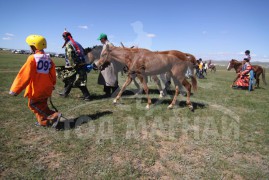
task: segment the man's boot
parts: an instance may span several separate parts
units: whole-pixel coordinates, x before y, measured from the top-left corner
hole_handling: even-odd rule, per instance
[[[105,97],[111,97],[111,90],[110,86],[104,86]]]
[[[67,97],[70,92],[72,88],[72,84],[67,84],[66,82],[65,86],[64,91],[65,92],[59,93],[60,96]]]
[[[90,101],[90,94],[86,86],[81,86],[79,87],[83,94],[85,102],[86,101]]]

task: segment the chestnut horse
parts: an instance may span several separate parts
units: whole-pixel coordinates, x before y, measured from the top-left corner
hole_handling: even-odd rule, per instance
[[[265,85],[267,85],[267,83],[265,79],[265,69],[258,65],[251,65],[253,70],[255,74],[256,84],[257,87],[259,87],[259,77],[262,73],[262,79]],[[240,73],[242,69],[242,62],[238,61],[239,60],[232,59],[229,63],[227,67],[227,69],[228,71],[232,69],[233,68],[235,69],[236,73]],[[236,81],[239,77],[238,75],[234,80],[232,86],[233,86]]]
[[[101,54],[101,58],[96,63],[97,67],[101,67],[105,63],[110,61],[113,59],[123,64],[126,64],[129,70],[127,79],[116,98],[112,102],[117,103],[126,87],[131,83],[132,79],[131,75],[136,74],[142,84],[148,100],[146,108],[149,109],[151,104],[151,100],[148,93],[149,91],[146,80],[146,76],[152,75],[156,75],[168,72],[171,74],[176,87],[174,98],[168,108],[173,108],[176,103],[177,97],[179,93],[179,83],[183,84],[184,78],[185,80],[185,75],[188,70],[193,74],[193,65],[188,61],[184,61],[173,55],[169,54],[162,54],[157,52],[153,52],[145,49],[133,49],[127,48],[111,47],[107,46],[105,51]],[[192,104],[190,100],[190,96],[191,86],[187,87],[185,86],[187,90],[187,102],[188,107],[192,110],[193,108]]]
[[[170,50],[166,51],[157,51],[154,53],[170,55],[174,55],[175,56],[181,60],[191,62],[189,63],[193,64],[193,67],[195,67],[197,62],[196,63],[196,58],[191,54],[182,52],[177,50]],[[167,83],[166,82],[165,87],[163,90],[159,79],[157,76],[158,75],[153,75],[152,78],[154,80],[158,87],[160,92],[160,97],[163,97],[163,92],[166,91],[169,85],[169,83]],[[188,71],[187,74],[189,77],[189,74],[192,82],[192,85],[195,92],[197,89],[197,81],[195,76],[190,73],[189,72],[191,71]],[[189,82],[188,83],[186,77],[182,83],[183,86],[187,89],[191,88],[191,86]],[[166,73],[166,80],[169,81],[171,77],[171,75],[168,71],[168,73]],[[147,51],[149,51],[150,50],[139,48],[136,49],[141,49]]]

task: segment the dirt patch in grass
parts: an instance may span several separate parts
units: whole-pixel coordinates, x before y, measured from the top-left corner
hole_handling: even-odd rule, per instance
[[[60,168],[61,164],[61,158],[63,154],[58,152],[52,151],[44,154],[42,154],[42,156],[37,160],[36,164],[37,162],[39,165],[39,163],[44,165],[51,170],[53,170],[59,168]]]
[[[269,174],[269,166],[267,161],[265,157],[257,153],[247,153],[245,154],[237,152],[234,152],[231,156],[224,158],[230,163],[236,165],[248,166],[254,168],[260,169],[268,174]]]

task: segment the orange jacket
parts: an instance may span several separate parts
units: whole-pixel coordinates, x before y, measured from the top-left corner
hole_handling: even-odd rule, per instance
[[[51,58],[48,55],[44,54],[44,51],[37,51],[36,54],[30,55],[27,60],[25,64],[23,65],[13,83],[10,90],[10,94],[14,95],[18,95],[20,93],[26,88],[25,92],[24,97],[28,97],[32,99],[41,99],[50,97],[52,93],[54,86],[56,83],[56,76],[55,65]]]

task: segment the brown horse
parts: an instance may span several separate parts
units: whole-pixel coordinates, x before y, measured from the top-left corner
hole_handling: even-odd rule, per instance
[[[256,83],[256,87],[259,87],[259,77],[262,73],[262,79],[265,85],[267,85],[267,83],[265,79],[265,69],[258,65],[252,65],[252,68],[255,74]],[[238,61],[239,60],[232,59],[229,63],[227,67],[227,69],[228,71],[232,69],[233,68],[235,69],[236,73],[240,73],[242,69],[242,62]],[[239,77],[238,75],[234,80],[232,86],[233,86],[236,81]]]
[[[107,46],[105,51],[102,54],[100,60],[95,64],[100,68],[104,63],[108,62],[113,59],[127,65],[129,70],[127,79],[116,98],[114,99],[114,103],[117,103],[126,87],[131,83],[132,79],[131,74],[135,74],[139,79],[143,85],[143,88],[147,96],[148,101],[146,108],[149,109],[151,102],[148,92],[149,90],[146,81],[146,76],[152,75],[156,75],[168,72],[172,75],[172,78],[176,86],[175,94],[171,104],[167,107],[172,109],[176,102],[177,97],[179,93],[179,83],[183,84],[185,77],[186,72],[189,70],[193,73],[193,65],[188,61],[184,61],[173,55],[165,53],[162,54],[157,52],[153,52],[145,49],[133,49],[127,48],[111,47]],[[187,91],[187,104],[190,109],[194,109],[190,101],[190,97],[191,87],[186,87]]]
[[[189,63],[193,64],[193,67],[195,67],[197,62],[196,63],[196,58],[191,54],[182,52],[177,50],[171,50],[167,51],[157,51],[154,53],[170,55],[174,55],[175,56],[181,60],[191,62]],[[156,74],[151,78],[154,80],[158,87],[160,91],[160,97],[164,96],[163,95],[163,92],[164,90],[165,92],[169,85],[169,83],[166,83],[164,89],[162,89],[160,81]],[[197,89],[197,82],[196,78],[192,73],[188,72],[189,77],[190,76],[192,83],[192,85],[195,92]],[[188,83],[186,77],[182,83],[183,86],[187,89],[191,88],[191,86],[189,82]],[[168,73],[166,73],[166,80],[169,81],[171,77],[171,75],[168,71]],[[143,49],[146,50],[148,49]]]
[[[212,65],[212,61],[210,60],[209,59],[208,66],[208,70],[209,68],[211,73],[213,70],[214,74],[216,71],[216,67],[213,63]]]

